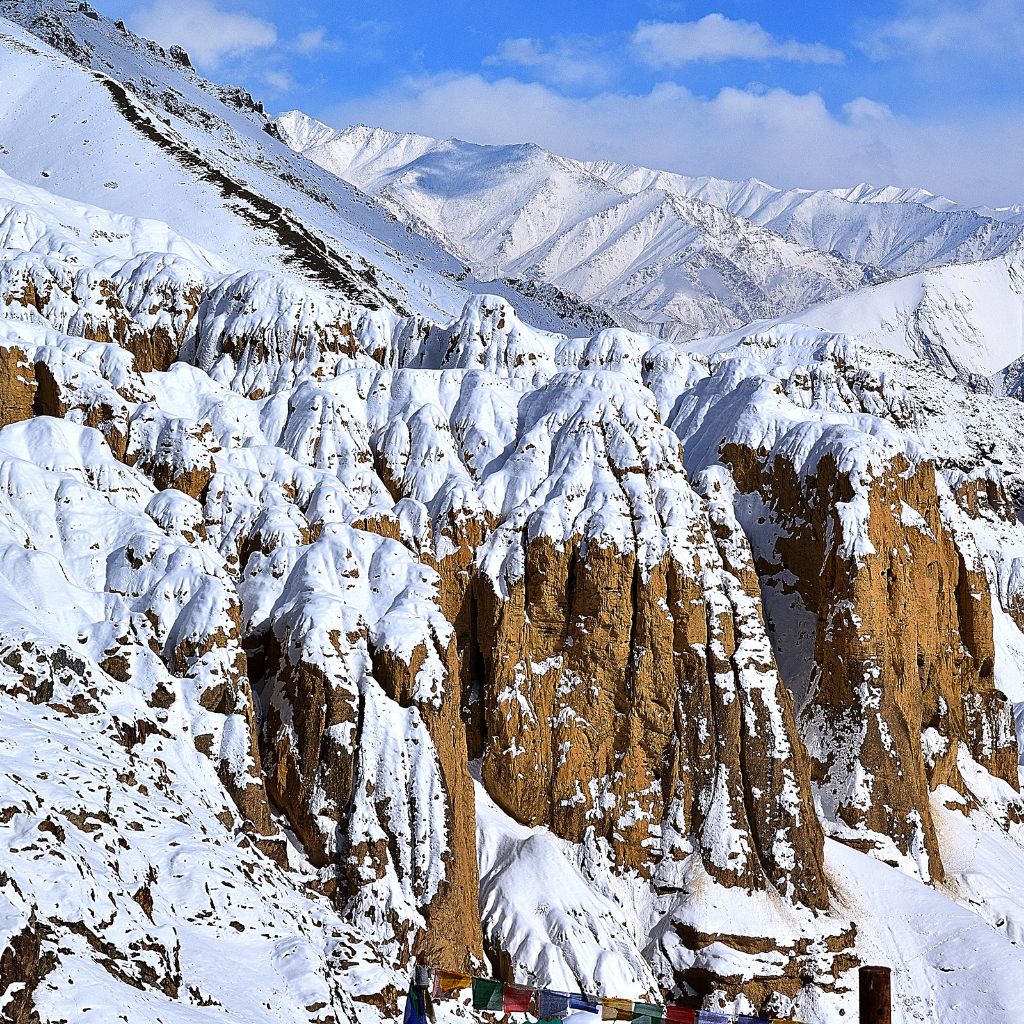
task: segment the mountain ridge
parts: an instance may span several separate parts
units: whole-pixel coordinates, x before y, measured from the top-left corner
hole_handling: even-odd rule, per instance
[[[433,153],[448,152],[479,161],[489,154],[496,169],[521,163],[524,183],[538,175],[517,154],[524,152],[591,176],[614,190],[602,200],[607,207],[631,195],[668,196],[725,211],[800,246],[867,268],[859,279],[846,277],[834,267],[823,271],[834,278],[832,295],[823,294],[804,305],[811,305],[856,285],[952,263],[969,262],[1001,255],[1017,244],[1024,230],[1024,221],[1012,207],[1004,212],[1004,218],[966,208],[922,190],[862,185],[825,190],[779,189],[753,178],[738,182],[683,175],[602,161],[585,162],[556,157],[537,147],[475,147],[457,140],[438,140],[363,126],[335,131],[295,110],[277,118],[284,138],[315,161],[383,198],[394,212],[436,232],[471,261],[540,276],[626,317],[645,307],[643,294],[631,289],[609,296],[577,268],[549,264],[519,246],[514,253],[522,262],[508,266],[505,250],[481,248],[464,228],[465,212],[447,214],[429,201],[431,193],[456,180],[452,172],[422,164]],[[781,294],[774,314],[795,313],[807,294]],[[668,268],[654,259],[647,271],[662,289],[671,287]],[[679,336],[716,332],[682,316]],[[646,314],[646,326],[624,318],[623,324],[656,330],[663,313]],[[682,222],[708,222],[693,204],[681,216]],[[519,213],[510,208],[499,222],[508,230],[513,227]],[[580,200],[570,186],[561,188],[563,205]],[[732,327],[724,311],[718,315],[718,329]],[[488,207],[501,209],[501,194],[492,198]],[[742,232],[734,221],[727,233],[734,238]],[[584,222],[590,211],[584,205],[577,216]]]
[[[305,155],[372,193],[396,214],[423,230],[428,230],[477,267],[477,274],[531,278],[553,284],[603,309],[626,326],[681,337],[714,333],[757,316],[788,311],[834,295],[878,276],[877,272],[836,256],[796,246],[770,231],[695,198],[658,191],[636,196],[607,183],[581,162],[552,154],[536,146],[480,147],[454,140],[436,141],[375,130],[328,134],[292,112],[275,121],[281,136],[306,140]],[[481,190],[485,180],[491,193],[481,208]],[[479,168],[475,185],[465,177],[474,166]],[[545,211],[560,210],[560,222],[553,222]],[[479,220],[482,207],[488,211],[489,223]]]

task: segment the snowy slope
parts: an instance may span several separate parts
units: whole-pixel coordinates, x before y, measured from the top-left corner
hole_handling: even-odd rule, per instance
[[[192,70],[183,51],[170,54],[77,2],[48,3],[43,0],[8,0],[0,5],[0,45],[6,86],[0,101],[0,171],[79,202],[116,210],[136,218],[158,218],[235,266],[286,270],[365,304],[444,317],[454,315],[477,286],[461,262],[436,245],[407,230],[369,198],[293,152],[268,133],[263,107],[242,90],[208,83]],[[516,301],[556,328],[576,322],[508,289]]]
[[[757,324],[757,329],[769,329],[772,325],[803,324],[825,331],[856,336],[867,344],[927,362],[946,375],[968,379],[974,376],[976,385],[986,388],[991,377],[997,389],[1003,387],[1002,371],[1024,356],[1024,250],[1018,245],[1007,255],[976,263],[937,268],[878,285],[863,288],[832,301],[802,310],[797,315]],[[737,339],[747,328],[732,335]],[[1007,374],[1007,385],[1014,375]]]
[[[837,256],[796,244],[698,198],[652,189],[637,195],[603,180],[583,164],[550,153],[534,145],[490,147],[404,135],[358,126],[337,133],[294,110],[275,120],[278,133],[299,152],[374,195],[398,216],[457,252],[483,277],[525,277],[550,283],[609,312],[622,323],[667,336],[689,337],[709,333],[773,311],[791,310],[839,294],[872,278],[865,268]]]
[[[18,21],[0,23],[6,86],[0,104],[0,167],[20,180],[46,185],[53,192],[139,217],[155,217],[204,244],[235,266],[298,267],[316,281],[364,299],[398,307],[434,310],[459,305],[459,290],[439,273],[458,273],[459,264],[414,238],[401,238],[404,255],[395,248],[400,235],[392,221],[363,198],[295,158],[262,130],[264,122],[258,111],[229,106],[208,91],[195,73],[143,41],[124,34],[106,19],[92,20],[74,4],[56,5],[17,2],[0,5],[0,13]],[[46,40],[65,45],[70,55],[52,50]]]

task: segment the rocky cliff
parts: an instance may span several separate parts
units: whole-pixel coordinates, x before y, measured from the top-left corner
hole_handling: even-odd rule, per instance
[[[3,336],[10,384],[4,401],[5,587],[18,595],[5,624],[5,708],[46,708],[169,774],[163,788],[180,796],[206,762],[224,795],[211,813],[238,871],[305,875],[307,896],[374,952],[374,980],[344,984],[370,1007],[394,1005],[394,967],[416,954],[451,970],[490,966],[514,980],[703,1001],[776,1013],[829,1013],[848,1002],[861,939],[827,847],[835,840],[931,885],[959,885],[957,851],[942,838],[949,807],[970,823],[980,814],[1013,847],[1021,810],[1005,648],[1019,618],[1023,536],[1015,518],[1024,418],[1015,401],[984,399],[891,356],[892,373],[870,369],[882,358],[841,337],[779,332],[693,351],[616,329],[578,340],[529,329],[504,300],[478,295],[451,325],[368,311],[280,275],[217,273],[182,256],[134,257],[118,265],[98,245],[90,260],[22,251],[3,264]],[[28,914],[8,950],[42,944],[23,980],[45,1007],[44,979],[77,962],[60,944],[74,930],[18,870],[10,878]],[[174,941],[153,939],[154,967],[130,983],[180,1001],[205,998],[214,982],[187,985],[195,952],[179,923]],[[88,818],[50,794],[37,805],[49,837],[89,834]],[[135,909],[161,905],[166,860],[142,860]],[[98,919],[88,960],[122,984],[111,948],[129,949]],[[974,433],[950,433],[947,418],[974,418]],[[544,863],[525,891],[516,864]],[[325,1002],[340,1019],[351,1007],[337,992]],[[309,977],[336,977],[314,956]]]
[[[81,4],[0,3],[28,29],[0,23],[5,75],[25,88],[0,101],[4,164],[39,174],[42,154],[74,202],[0,175],[0,1011],[16,1020],[265,1020],[373,1024],[396,1017],[410,959],[542,985],[832,1023],[855,1012],[855,966],[868,959],[894,965],[898,1019],[1013,1019],[1022,1012],[1024,823],[1013,712],[1024,720],[1024,407],[970,373],[951,381],[926,365],[866,346],[861,338],[778,322],[684,346],[615,327],[577,338],[531,327],[540,306],[472,292],[462,265],[272,139],[252,98],[199,80],[180,51],[167,54]],[[928,293],[928,322],[952,310],[958,353],[985,337],[1004,352],[999,323],[1020,304],[1011,259],[946,277]],[[87,148],[105,132],[119,140],[115,156],[55,163],[49,154]],[[159,222],[88,206],[83,197],[197,229],[216,254]],[[888,289],[842,299],[855,327],[858,296],[888,324]],[[72,96],[82,117],[49,119],[52,99]],[[590,311],[567,311],[568,322],[603,322]],[[472,1015],[447,1002],[442,1024]],[[980,334],[972,315],[996,309]]]

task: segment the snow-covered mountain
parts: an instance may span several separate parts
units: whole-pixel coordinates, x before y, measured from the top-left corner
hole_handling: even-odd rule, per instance
[[[983,259],[1005,253],[1024,233],[1024,220],[1018,207],[999,211],[963,209],[952,201],[923,190],[863,185],[829,190],[779,189],[754,179],[739,182],[705,177],[693,177],[608,162],[593,162],[585,165],[595,174],[624,191],[640,192],[652,189],[699,198],[770,229],[803,246],[836,253],[860,263],[880,268],[889,274],[902,275],[935,266]]]
[[[785,315],[867,283],[939,265],[983,259],[1005,253],[1024,232],[1020,211],[984,212],[959,209],[951,202],[921,190],[860,187],[830,190],[781,190],[754,179],[738,183],[610,163],[573,161],[532,146],[479,146],[358,126],[336,131],[294,110],[275,119],[276,130],[296,151],[376,196],[396,214],[458,253],[482,275],[534,277],[581,297],[613,314],[621,324],[681,339],[723,331],[760,317]]]
[[[481,276],[534,280],[552,285],[610,313],[620,324],[668,337],[688,338],[719,332],[759,317],[778,315],[835,296],[883,275],[842,257],[797,244],[699,198],[655,188],[632,191],[606,181],[582,163],[557,156],[534,145],[493,147],[407,136],[359,126],[336,132],[294,111],[275,119],[275,131],[298,152],[373,195],[397,216],[458,254]]]
[[[27,134],[20,105],[0,98],[0,1015],[15,1021],[127,1020],[381,1024],[399,1015],[411,958],[516,982],[828,1024],[854,1018],[862,962],[891,964],[897,1022],[1014,1020],[1024,1011],[1024,803],[1013,711],[1024,725],[1024,405],[970,375],[992,376],[1014,394],[1019,253],[861,288],[799,313],[688,344],[612,326],[586,332],[568,289],[521,300],[482,293],[443,239],[421,237],[390,220],[381,205],[275,141],[257,107],[80,4],[0,2],[3,71],[38,115],[63,99]],[[494,168],[492,152],[466,171],[484,205],[502,189],[533,216],[558,218],[571,195],[598,202],[601,181],[530,149],[522,161],[556,176],[550,211]],[[395,145],[359,149],[382,176],[419,159],[470,158],[409,138],[393,168]],[[779,254],[799,249],[719,210],[721,247],[731,229]],[[438,1003],[439,1024],[479,1019],[463,999]]]
[[[866,344],[929,363],[946,376],[955,377],[980,390],[1003,389],[1008,367],[1024,359],[1024,246],[1017,246],[1005,255],[980,262],[936,268],[859,290],[788,316],[758,323],[755,328],[766,331],[776,326],[805,325],[827,332],[854,335]],[[730,335],[728,342],[737,340],[751,329],[751,324]]]

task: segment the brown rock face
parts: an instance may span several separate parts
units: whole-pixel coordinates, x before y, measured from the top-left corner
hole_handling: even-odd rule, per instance
[[[444,783],[449,841],[449,849],[445,857],[445,879],[423,912],[428,925],[417,937],[413,952],[430,964],[455,965],[447,969],[466,970],[482,961],[482,933],[474,896],[479,890],[476,853],[476,821],[473,785],[466,763],[467,740],[460,712],[460,693],[456,685],[446,686],[439,706],[426,702],[415,702],[413,685],[425,652],[420,648],[415,651],[410,665],[382,650],[374,656],[375,675],[389,697],[403,707],[415,703],[434,744]],[[449,681],[459,678],[454,643],[450,643],[443,653]]]
[[[437,966],[459,971],[481,961],[482,941],[476,894],[478,890],[474,796],[466,758],[466,733],[461,717],[455,645],[424,624],[425,638],[407,657],[375,642],[370,624],[363,620],[350,627],[309,629],[313,609],[298,607],[281,616],[263,644],[266,663],[264,757],[270,795],[286,813],[321,873],[321,883],[352,919],[360,921],[401,959],[418,954]],[[350,576],[357,577],[367,571],[348,550]],[[402,897],[382,903],[379,894],[390,886]],[[441,785],[428,796],[421,790],[431,777]],[[425,692],[423,678],[440,674],[437,685]],[[403,549],[386,540],[395,557]],[[314,553],[326,543],[313,544]]]
[[[957,502],[973,519],[988,513],[1013,524],[1016,520],[1016,512],[1012,501],[1007,493],[1003,482],[988,475],[982,476],[966,476],[952,488]]]
[[[34,406],[37,387],[35,370],[25,353],[21,349],[11,346],[0,347],[0,427],[31,418],[34,414]]]
[[[74,264],[63,265],[34,254],[25,254],[0,273],[0,295],[7,306],[24,307],[27,315],[34,311],[60,331],[72,337],[116,345],[132,353],[136,371],[167,370],[178,355],[205,290],[202,281],[182,270],[177,274],[162,265],[159,256],[144,258],[124,280],[114,280],[88,268],[75,268]]]
[[[821,460],[814,475],[801,479],[781,457],[768,464],[751,450],[732,445],[723,452],[742,490],[758,491],[787,535],[777,540],[776,554],[782,567],[792,573],[805,607],[816,614],[815,669],[801,715],[821,804],[827,813],[854,832],[887,836],[928,875],[941,879],[943,870],[928,804],[929,789],[945,783],[969,795],[956,767],[958,744],[995,774],[1016,787],[1016,747],[1006,699],[993,685],[992,611],[985,573],[974,567],[943,523],[933,467],[927,463],[912,467],[900,456],[858,491],[829,455]]]
[[[248,674],[247,661],[240,642],[240,606],[225,578],[212,575],[191,579],[190,599],[177,608],[171,606],[147,617],[144,638],[174,676],[179,677],[187,694],[208,716],[199,715],[194,744],[216,764],[219,777],[237,807],[249,831],[271,856],[280,857],[284,849],[276,845],[278,830],[271,819],[258,744],[259,729]],[[135,674],[131,646],[122,642],[107,648],[103,670],[130,681]],[[157,549],[125,549],[125,557],[136,570],[161,555]],[[176,699],[165,687],[154,692],[150,706],[167,707]],[[205,614],[192,614],[200,606]]]
[[[82,414],[83,425],[98,429],[102,433],[115,457],[122,461],[126,458],[129,428],[128,407],[123,398],[113,389],[98,394],[82,393],[58,380],[49,364],[41,359],[34,364],[36,387],[32,414],[63,418],[73,411]]]
[[[296,282],[282,281],[256,273],[230,276],[205,293],[195,315],[196,346],[193,362],[205,370],[226,357],[236,365],[231,386],[254,400],[266,395],[271,381],[275,390],[296,385],[306,374],[316,379],[333,376],[339,357],[356,355],[358,348],[352,328],[350,307]]]
[[[331,678],[321,667],[300,656],[294,661],[283,656],[280,644],[272,634],[266,637],[263,656],[277,691],[268,704],[264,731],[266,743],[264,757],[268,788],[274,801],[286,811],[313,864],[320,867],[330,864],[332,852],[318,816],[319,807],[329,807],[332,819],[338,820],[351,801],[353,792],[354,754],[349,743],[339,742],[339,735],[355,726],[358,714],[358,696]],[[313,805],[314,787],[320,788],[320,806]],[[348,643],[345,638],[332,634],[332,643]],[[290,729],[285,727],[284,714],[291,715]]]
[[[693,991],[695,1004],[716,1006],[715,993],[741,994],[757,1008],[761,1016],[770,1017],[780,1010],[780,997],[795,999],[806,988],[808,976],[815,976],[815,987],[821,991],[847,991],[845,973],[859,966],[859,961],[852,951],[856,937],[855,925],[820,940],[799,939],[791,944],[780,942],[776,936],[755,936],[727,933],[706,933],[687,927],[676,926],[672,934],[689,949],[701,950],[717,942],[753,956],[776,951],[784,952],[786,961],[780,973],[760,978],[739,973],[726,975],[695,967],[679,972],[675,980],[681,991]]]
[[[260,837],[269,838],[279,832],[271,819],[258,742],[259,729],[248,679],[246,675],[245,656],[238,652],[234,659],[234,670],[227,679],[199,695],[199,703],[209,712],[227,717],[236,715],[244,723],[249,769],[243,773],[231,766],[227,757],[210,748],[205,752],[218,762],[218,774],[242,815]],[[192,663],[222,647],[235,648],[237,637],[227,638],[215,635],[207,638],[199,649],[188,651],[180,648],[176,653],[174,667],[186,675]],[[267,846],[266,850],[276,857],[283,851]]]
[[[444,534],[455,550],[439,560],[428,553],[423,559],[437,571],[439,578],[439,602],[446,618],[454,627],[456,656],[455,668],[461,702],[461,717],[464,722],[468,757],[473,760],[482,757],[485,731],[481,694],[484,664],[477,631],[477,614],[474,560],[477,551],[486,537],[489,526],[472,519],[450,524]]]
[[[159,412],[149,404],[139,407],[131,421],[130,440],[124,456],[128,463],[136,466],[148,475],[158,489],[175,488],[194,498],[201,498],[215,471],[214,453],[220,449],[215,445],[210,425],[173,418]]]
[[[695,836],[709,872],[725,883],[761,887],[768,883],[814,907],[828,905],[822,878],[822,837],[810,801],[803,754],[788,698],[777,678],[758,610],[756,584],[751,564],[727,565],[715,545],[698,547],[692,566],[668,559],[644,574],[631,554],[577,542],[562,549],[541,538],[527,545],[524,577],[502,601],[484,578],[478,584],[479,643],[485,663],[484,709],[487,732],[482,773],[489,792],[511,816],[527,824],[546,824],[564,838],[580,842],[589,831],[607,842],[618,864],[648,874],[661,857],[682,857],[683,851],[661,835]],[[739,547],[723,520],[724,548]]]
[[[56,955],[51,951],[44,951],[43,944],[50,930],[47,925],[39,923],[33,916],[23,928],[9,937],[6,947],[0,950],[0,978],[8,995],[4,1008],[5,1019],[13,1024],[38,1024],[40,1019],[35,1004],[35,992],[46,976],[56,965]],[[1,875],[0,881],[6,880]]]

